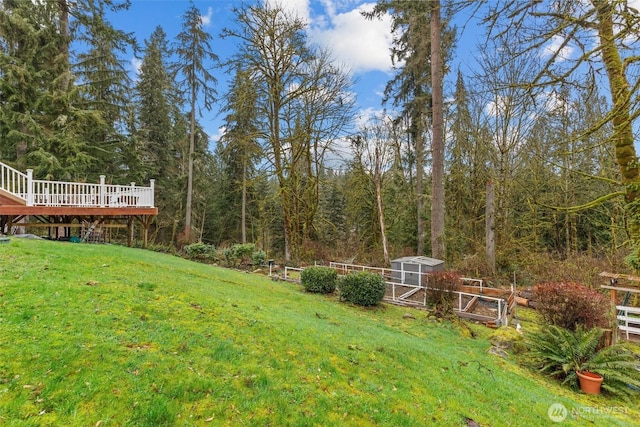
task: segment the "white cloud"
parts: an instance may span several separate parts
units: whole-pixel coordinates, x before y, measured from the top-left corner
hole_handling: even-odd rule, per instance
[[[295,17],[299,18],[306,22],[309,22],[310,16],[310,0],[288,0],[279,3]],[[275,4],[279,2],[276,0],[265,0],[265,3]]]
[[[358,113],[356,117],[355,124],[357,129],[359,130],[364,128],[371,123],[381,118],[388,114],[384,109],[381,109],[369,107],[370,108],[361,109]]]
[[[136,76],[138,76],[141,74],[141,70],[142,60],[138,58],[134,57],[131,60],[131,67]]]
[[[362,0],[280,0],[280,4],[288,11],[308,24],[307,34],[310,42],[330,50],[337,62],[343,64],[356,74],[376,70],[388,72],[392,69],[389,50],[392,42],[391,27],[391,18],[388,14],[381,19],[366,20],[360,12],[371,10],[376,4],[368,3],[357,4]],[[279,0],[263,0],[265,4],[275,4]]]
[[[635,45],[640,38],[640,34],[637,30],[626,28],[628,32],[623,41],[626,45]],[[640,16],[640,0],[627,0],[627,7],[634,10],[629,12],[637,17]],[[615,27],[614,31],[619,31],[619,29]]]
[[[366,20],[360,12],[373,9],[373,4],[361,4],[357,8],[340,13],[336,12],[335,2],[328,0],[323,0],[324,14],[315,15],[308,31],[310,41],[320,46],[330,49],[337,61],[345,65],[355,73],[359,73],[376,70],[387,72],[392,68],[389,50],[392,44],[391,25],[391,18],[388,14],[381,19]]]
[[[213,10],[212,7],[208,7],[206,15],[201,15],[201,17],[200,17],[203,27],[209,27],[211,24],[213,14]]]
[[[544,48],[542,55],[543,58],[548,58],[556,54],[556,52],[559,52],[557,56],[556,61],[567,60],[571,58],[575,51],[575,49],[569,45],[562,47],[562,45],[565,41],[565,39],[558,35],[554,35],[551,40]]]
[[[226,126],[222,126],[217,129],[216,133],[207,132],[209,137],[209,145],[211,150],[215,149],[215,147],[221,138],[226,132]]]
[[[487,116],[491,117],[495,117],[499,115],[499,110],[503,101],[502,97],[498,96],[496,100],[489,101],[485,106],[484,108],[484,112]]]

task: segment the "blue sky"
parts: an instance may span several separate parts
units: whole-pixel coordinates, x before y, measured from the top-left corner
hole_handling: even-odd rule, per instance
[[[392,43],[392,36],[390,32],[390,17],[380,20],[365,21],[360,12],[370,10],[375,6],[375,1],[351,0],[276,0],[308,22],[307,36],[310,42],[331,50],[336,60],[350,70],[354,85],[359,121],[364,121],[382,109],[381,102],[383,90],[393,73],[389,50]],[[169,41],[173,41],[181,28],[182,16],[189,6],[189,0],[132,0],[129,11],[122,11],[109,17],[116,28],[134,33],[141,46],[158,25],[162,26]],[[450,97],[453,92],[458,67],[466,77],[474,70],[477,58],[483,53],[479,46],[484,42],[485,32],[478,24],[478,17],[471,18],[472,9],[457,12],[455,23],[458,29],[456,49],[449,73],[445,78],[445,97]],[[203,15],[204,29],[213,36],[213,50],[223,61],[234,54],[236,47],[232,39],[223,40],[219,36],[223,28],[235,26],[232,8],[241,5],[241,0],[195,0],[194,4]],[[218,113],[220,106],[216,104],[211,112],[204,112],[200,122],[214,143],[222,133],[222,117]],[[217,89],[220,96],[225,96],[227,77],[222,69],[213,70],[219,82]],[[559,35],[541,49],[541,57],[548,56],[548,52],[558,48],[563,40]],[[140,62],[131,55],[128,59],[133,75]],[[640,0],[628,0],[630,5],[640,9]],[[566,57],[572,56],[572,49],[567,47]],[[492,115],[491,105],[487,105],[487,114]],[[606,87],[607,81],[601,83]]]
[[[369,21],[362,18],[361,11],[373,9],[374,3],[360,0],[282,0],[282,4],[309,23],[307,33],[310,42],[331,50],[336,60],[351,71],[359,115],[363,120],[382,108],[381,99],[385,84],[391,77],[393,72],[389,52],[392,41],[390,30],[390,18]],[[132,0],[130,9],[111,16],[111,22],[118,29],[134,33],[141,46],[159,24],[167,35],[168,40],[173,41],[181,28],[182,16],[189,6],[189,0]],[[204,29],[213,36],[212,46],[215,53],[223,60],[231,56],[236,50],[232,40],[223,40],[219,36],[223,28],[235,25],[232,7],[241,5],[240,0],[203,0],[193,2],[203,15]],[[211,112],[204,112],[201,123],[214,142],[220,135],[222,118],[218,114],[219,106],[215,105]],[[457,57],[469,61],[468,46],[473,46],[473,36],[467,29],[463,35],[464,40],[460,49],[462,56]],[[217,88],[220,97],[225,94],[227,77],[222,70],[213,70],[219,82]],[[139,62],[132,55],[128,58],[133,74]]]

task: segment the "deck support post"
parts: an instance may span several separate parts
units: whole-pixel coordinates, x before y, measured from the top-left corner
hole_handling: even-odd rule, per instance
[[[127,240],[128,248],[132,246],[133,235],[134,229],[133,231],[134,226],[133,221],[133,217],[128,215],[127,220]]]

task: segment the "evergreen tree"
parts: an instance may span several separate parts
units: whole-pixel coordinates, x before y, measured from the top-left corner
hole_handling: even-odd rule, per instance
[[[173,70],[184,93],[189,109],[189,141],[187,187],[185,214],[184,241],[191,242],[194,166],[196,130],[196,110],[201,111],[199,100],[205,110],[210,110],[215,98],[216,92],[214,87],[217,81],[208,68],[219,58],[213,52],[211,46],[211,35],[203,29],[202,17],[200,12],[192,3],[183,16],[182,31],[178,34],[175,52],[179,61],[173,64]]]
[[[131,35],[115,28],[106,18],[107,9],[118,10],[129,5],[117,4],[107,0],[95,2],[78,3],[77,23],[84,26],[75,28],[76,40],[86,45],[87,49],[79,53],[73,67],[81,97],[80,105],[82,109],[99,111],[99,119],[91,126],[86,127],[80,137],[88,144],[85,151],[93,164],[88,165],[86,170],[91,180],[96,179],[99,174],[105,174],[116,179],[120,176],[127,177],[129,172],[122,156],[128,142],[126,133],[130,110],[130,97],[131,81],[125,66],[126,62],[123,58],[129,48],[135,47],[135,41]]]
[[[481,247],[484,234],[484,197],[486,184],[489,179],[487,168],[488,160],[488,146],[489,138],[483,124],[479,119],[483,105],[476,105],[470,97],[462,73],[458,70],[454,99],[454,107],[450,121],[450,131],[451,137],[448,145],[446,191],[448,195],[446,209],[448,213],[447,218],[450,231],[448,248],[451,255],[456,256],[475,253]]]
[[[145,52],[141,62],[139,78],[135,86],[135,91],[138,107],[137,131],[143,150],[142,165],[146,178],[159,178],[166,177],[171,161],[175,159],[174,141],[170,140],[172,125],[172,112],[175,113],[176,88],[173,87],[173,81],[167,69],[166,62],[170,54],[167,46],[166,35],[162,27],[157,27],[145,43]]]
[[[0,82],[0,129],[3,139],[0,149],[0,155],[3,161],[16,161],[39,145],[39,140],[46,131],[37,116],[36,106],[43,101],[48,89],[42,82],[52,80],[54,72],[49,68],[42,70],[40,60],[50,59],[55,48],[55,35],[51,31],[51,16],[47,17],[44,5],[34,5],[29,1],[21,0],[5,1],[0,6],[0,71],[2,78]],[[42,24],[44,31],[37,31]]]
[[[175,221],[182,222],[182,212],[180,199],[184,192],[183,183],[178,172],[178,141],[186,137],[186,129],[178,125],[184,118],[180,111],[180,100],[173,80],[168,70],[167,61],[170,55],[165,33],[161,27],[157,27],[146,42],[140,68],[140,75],[135,87],[137,111],[135,135],[138,149],[138,177],[143,182],[156,178],[156,202],[159,212],[156,222],[160,239],[167,241],[170,239],[170,232]]]
[[[425,146],[427,126],[433,114],[432,83],[432,54],[430,22],[434,5],[438,5],[438,14],[440,9],[439,2],[428,0],[380,0],[371,12],[363,14],[370,19],[390,13],[392,17],[392,30],[395,35],[391,56],[394,64],[403,64],[394,77],[386,86],[384,102],[393,101],[393,105],[400,108],[402,116],[409,120],[408,130],[414,151],[415,165],[415,195],[417,215],[416,232],[418,236],[416,251],[423,254],[424,226],[424,192],[423,187],[425,162]],[[444,19],[445,24],[441,26],[440,31],[442,59],[439,63],[444,67],[451,54],[456,31],[448,27],[448,12]],[[444,247],[443,236],[436,238],[439,247]],[[432,149],[444,150],[437,145]],[[440,158],[437,151],[435,159]],[[436,256],[443,256],[439,252]]]
[[[257,91],[249,71],[236,66],[234,79],[222,110],[228,113],[225,118],[225,132],[220,141],[219,151],[225,171],[224,188],[227,194],[225,206],[219,211],[223,218],[229,218],[225,221],[227,229],[230,225],[235,224],[235,229],[240,231],[240,241],[245,244],[247,240],[247,212],[253,179],[256,173],[256,163],[263,151],[259,143],[259,130],[257,113]]]
[[[45,177],[71,178],[82,174],[87,160],[84,143],[79,136],[84,124],[98,118],[95,113],[77,107],[78,95],[76,88],[70,84],[70,69],[68,51],[69,39],[66,10],[60,3],[47,2],[37,3],[21,0],[4,1],[0,9],[0,94],[0,131],[4,137],[0,149],[0,158],[5,161],[17,162],[20,168],[34,167],[36,176]]]

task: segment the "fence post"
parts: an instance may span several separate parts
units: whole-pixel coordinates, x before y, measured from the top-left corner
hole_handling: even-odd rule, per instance
[[[26,188],[27,194],[27,206],[33,206],[34,202],[33,185],[33,169],[27,169],[27,190]]]
[[[106,176],[104,175],[100,175],[99,199],[99,206],[101,207],[105,207],[105,194],[106,190],[105,185],[105,180]]]

